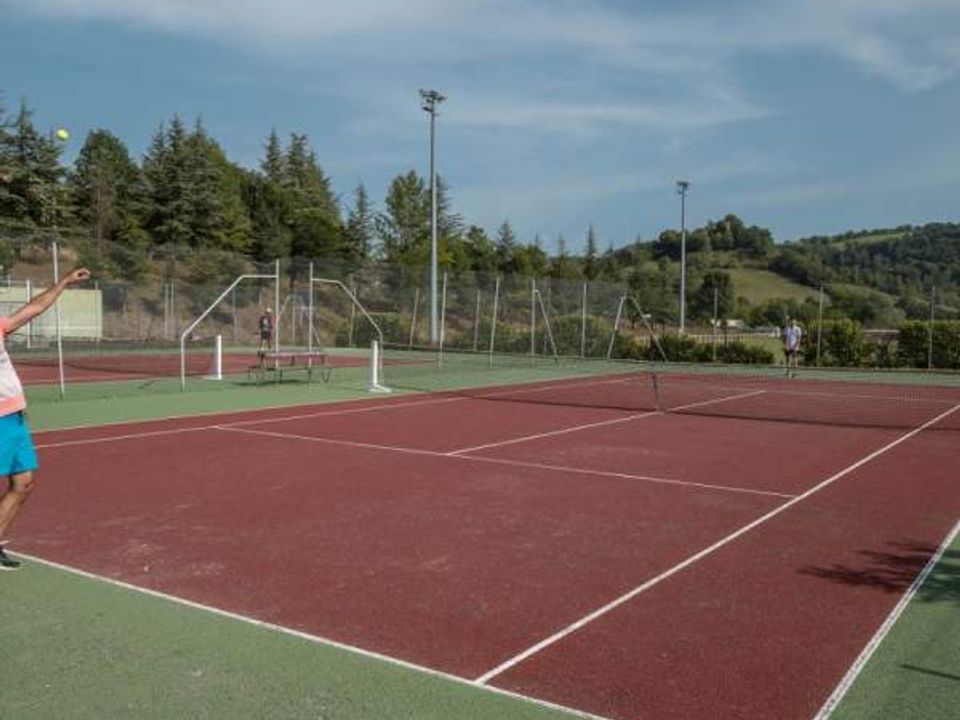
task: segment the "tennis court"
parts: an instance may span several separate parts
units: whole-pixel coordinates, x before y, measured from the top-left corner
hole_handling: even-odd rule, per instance
[[[861,581],[867,555],[907,542],[929,560],[960,517],[955,466],[960,426],[960,388],[936,384],[915,387],[897,383],[681,372],[658,375],[620,367],[617,373],[563,377],[493,375],[467,388],[451,379],[439,392],[38,432],[44,488],[18,525],[18,553],[367,653],[380,659],[601,718],[814,717],[901,598]],[[417,364],[411,361],[393,374],[400,386]]]

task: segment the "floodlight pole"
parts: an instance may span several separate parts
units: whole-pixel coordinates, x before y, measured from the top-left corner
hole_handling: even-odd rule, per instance
[[[437,293],[438,277],[438,228],[437,189],[435,165],[435,122],[437,111],[437,106],[447,98],[434,89],[427,90],[421,89],[422,108],[430,114],[430,176],[431,198],[431,248],[430,271],[430,341],[434,346],[439,342],[438,301]]]
[[[685,217],[685,202],[686,194],[691,182],[684,180],[678,180],[676,184],[677,186],[677,192],[681,197],[681,268],[680,287],[679,310],[679,334],[683,334],[685,330],[685,297],[686,275],[686,240]]]

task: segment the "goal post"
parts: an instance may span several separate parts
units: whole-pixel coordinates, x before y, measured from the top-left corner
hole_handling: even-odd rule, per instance
[[[279,261],[277,261],[274,274],[246,274],[238,276],[217,298],[214,302],[209,305],[200,316],[187,326],[180,336],[180,379],[181,391],[186,391],[187,363],[187,340],[198,325],[211,314],[224,299],[241,283],[246,280],[263,279],[272,279],[276,282],[275,305],[278,305],[280,284]],[[274,340],[275,348],[279,335],[279,319],[278,316],[275,320],[274,333]]]
[[[346,284],[339,280],[329,278],[317,277],[313,276],[313,267],[311,263],[309,280],[310,286],[310,313],[309,322],[312,330],[314,326],[314,314],[316,310],[316,305],[313,299],[313,292],[314,286],[321,285],[335,288],[341,292],[349,299],[352,308],[359,312],[370,324],[374,331],[376,337],[371,343],[369,384],[367,389],[371,392],[382,393],[390,393],[391,389],[382,384],[383,376],[383,352],[384,336],[380,326],[359,300],[356,295]]]

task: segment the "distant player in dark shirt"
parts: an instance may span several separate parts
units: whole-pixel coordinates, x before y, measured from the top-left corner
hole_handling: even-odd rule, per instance
[[[271,308],[266,308],[264,312],[259,318],[258,325],[260,336],[260,341],[258,351],[258,356],[262,362],[265,360],[266,354],[270,349],[273,338],[274,326],[274,320]]]

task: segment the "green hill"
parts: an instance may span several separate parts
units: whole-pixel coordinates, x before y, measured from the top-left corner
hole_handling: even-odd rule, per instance
[[[732,280],[736,296],[745,298],[753,305],[777,298],[787,298],[802,302],[809,298],[814,299],[818,298],[818,291],[789,279],[770,270],[745,268],[727,270]]]

